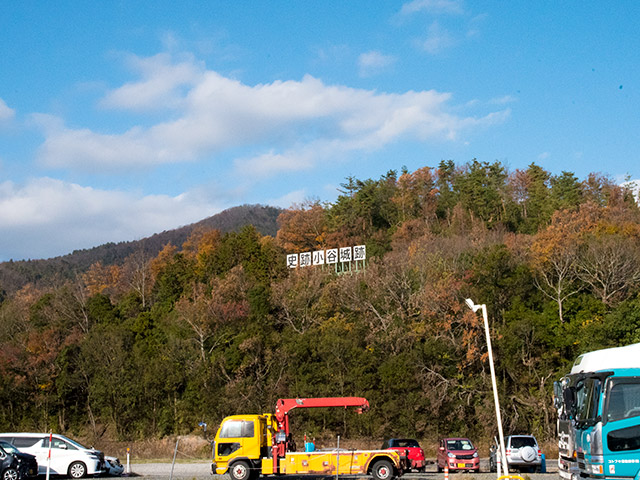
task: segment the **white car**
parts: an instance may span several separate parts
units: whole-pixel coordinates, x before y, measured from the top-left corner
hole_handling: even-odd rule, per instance
[[[115,457],[109,456],[105,456],[105,466],[107,471],[106,474],[110,476],[119,476],[123,474],[124,468],[119,459]]]
[[[543,456],[537,441],[533,435],[512,435],[505,437],[505,447],[507,463],[510,470],[534,472],[538,473],[547,469],[543,465]],[[495,445],[490,448],[490,454],[489,463],[491,472],[496,470],[499,456],[498,452],[499,448]]]
[[[51,449],[49,443],[50,434],[44,433],[0,433],[0,439],[11,443],[21,451],[35,456],[38,464],[38,473],[42,475],[47,473],[49,450],[51,451],[50,474],[68,476],[74,479],[82,478],[88,475],[97,475],[106,472],[103,453],[94,449],[85,447],[77,442],[59,434],[52,434]]]

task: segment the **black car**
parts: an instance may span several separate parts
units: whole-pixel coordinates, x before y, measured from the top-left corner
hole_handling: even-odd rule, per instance
[[[11,444],[5,441],[0,441],[0,470],[1,480],[22,480],[36,477],[38,472],[38,466],[35,456],[21,452]]]

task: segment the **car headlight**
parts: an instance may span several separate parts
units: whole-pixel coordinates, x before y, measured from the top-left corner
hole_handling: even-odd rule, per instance
[[[473,458],[477,458],[479,456],[477,450],[475,453],[474,451]]]
[[[456,457],[453,453],[449,452],[448,451],[447,456],[450,458],[456,458]]]

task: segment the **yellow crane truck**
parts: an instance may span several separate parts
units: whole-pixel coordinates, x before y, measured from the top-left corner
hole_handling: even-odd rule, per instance
[[[372,475],[375,480],[391,480],[409,470],[406,456],[392,450],[357,450],[335,449],[306,452],[297,452],[289,427],[288,411],[297,408],[338,407],[355,407],[359,414],[369,409],[369,402],[363,397],[330,397],[328,398],[313,398],[279,399],[276,404],[275,414],[266,413],[262,414],[237,415],[226,417],[221,423],[214,439],[212,471],[215,475],[229,473],[232,480],[252,480],[259,476],[276,475],[305,475],[314,476],[343,475]]]

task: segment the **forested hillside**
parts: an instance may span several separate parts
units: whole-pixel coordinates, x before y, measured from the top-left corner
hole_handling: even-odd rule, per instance
[[[147,238],[127,242],[109,243],[88,249],[78,250],[63,256],[47,259],[0,262],[0,299],[5,295],[13,293],[27,283],[45,287],[73,278],[80,273],[86,272],[90,266],[98,262],[104,265],[121,265],[127,257],[135,253],[154,257],[168,243],[181,246],[195,229],[216,229],[222,232],[238,231],[244,225],[253,225],[261,234],[275,236],[277,229],[277,218],[282,209],[268,206],[254,205],[243,205],[228,209],[193,224],[155,234]]]
[[[0,303],[0,429],[69,432],[89,436],[133,439],[194,431],[201,420],[214,429],[224,416],[237,413],[272,411],[277,397],[365,396],[372,404],[372,412],[358,417],[323,409],[296,414],[296,433],[320,437],[322,432],[377,439],[400,434],[428,440],[449,433],[487,439],[496,431],[482,318],[465,307],[467,297],[488,307],[506,433],[531,432],[546,440],[554,435],[555,416],[551,401],[552,383],[582,351],[640,341],[640,212],[630,193],[599,174],[580,180],[568,171],[555,176],[533,164],[526,170],[510,172],[500,163],[472,162],[457,166],[451,161],[413,171],[389,172],[376,180],[347,178],[335,203],[310,202],[280,213],[277,236],[264,236],[252,227],[229,233],[198,229],[182,245],[167,244],[156,256],[134,251],[120,266],[96,263],[84,274],[51,288],[29,283]],[[359,244],[368,246],[366,270],[341,276],[323,268],[286,269],[284,254]]]

